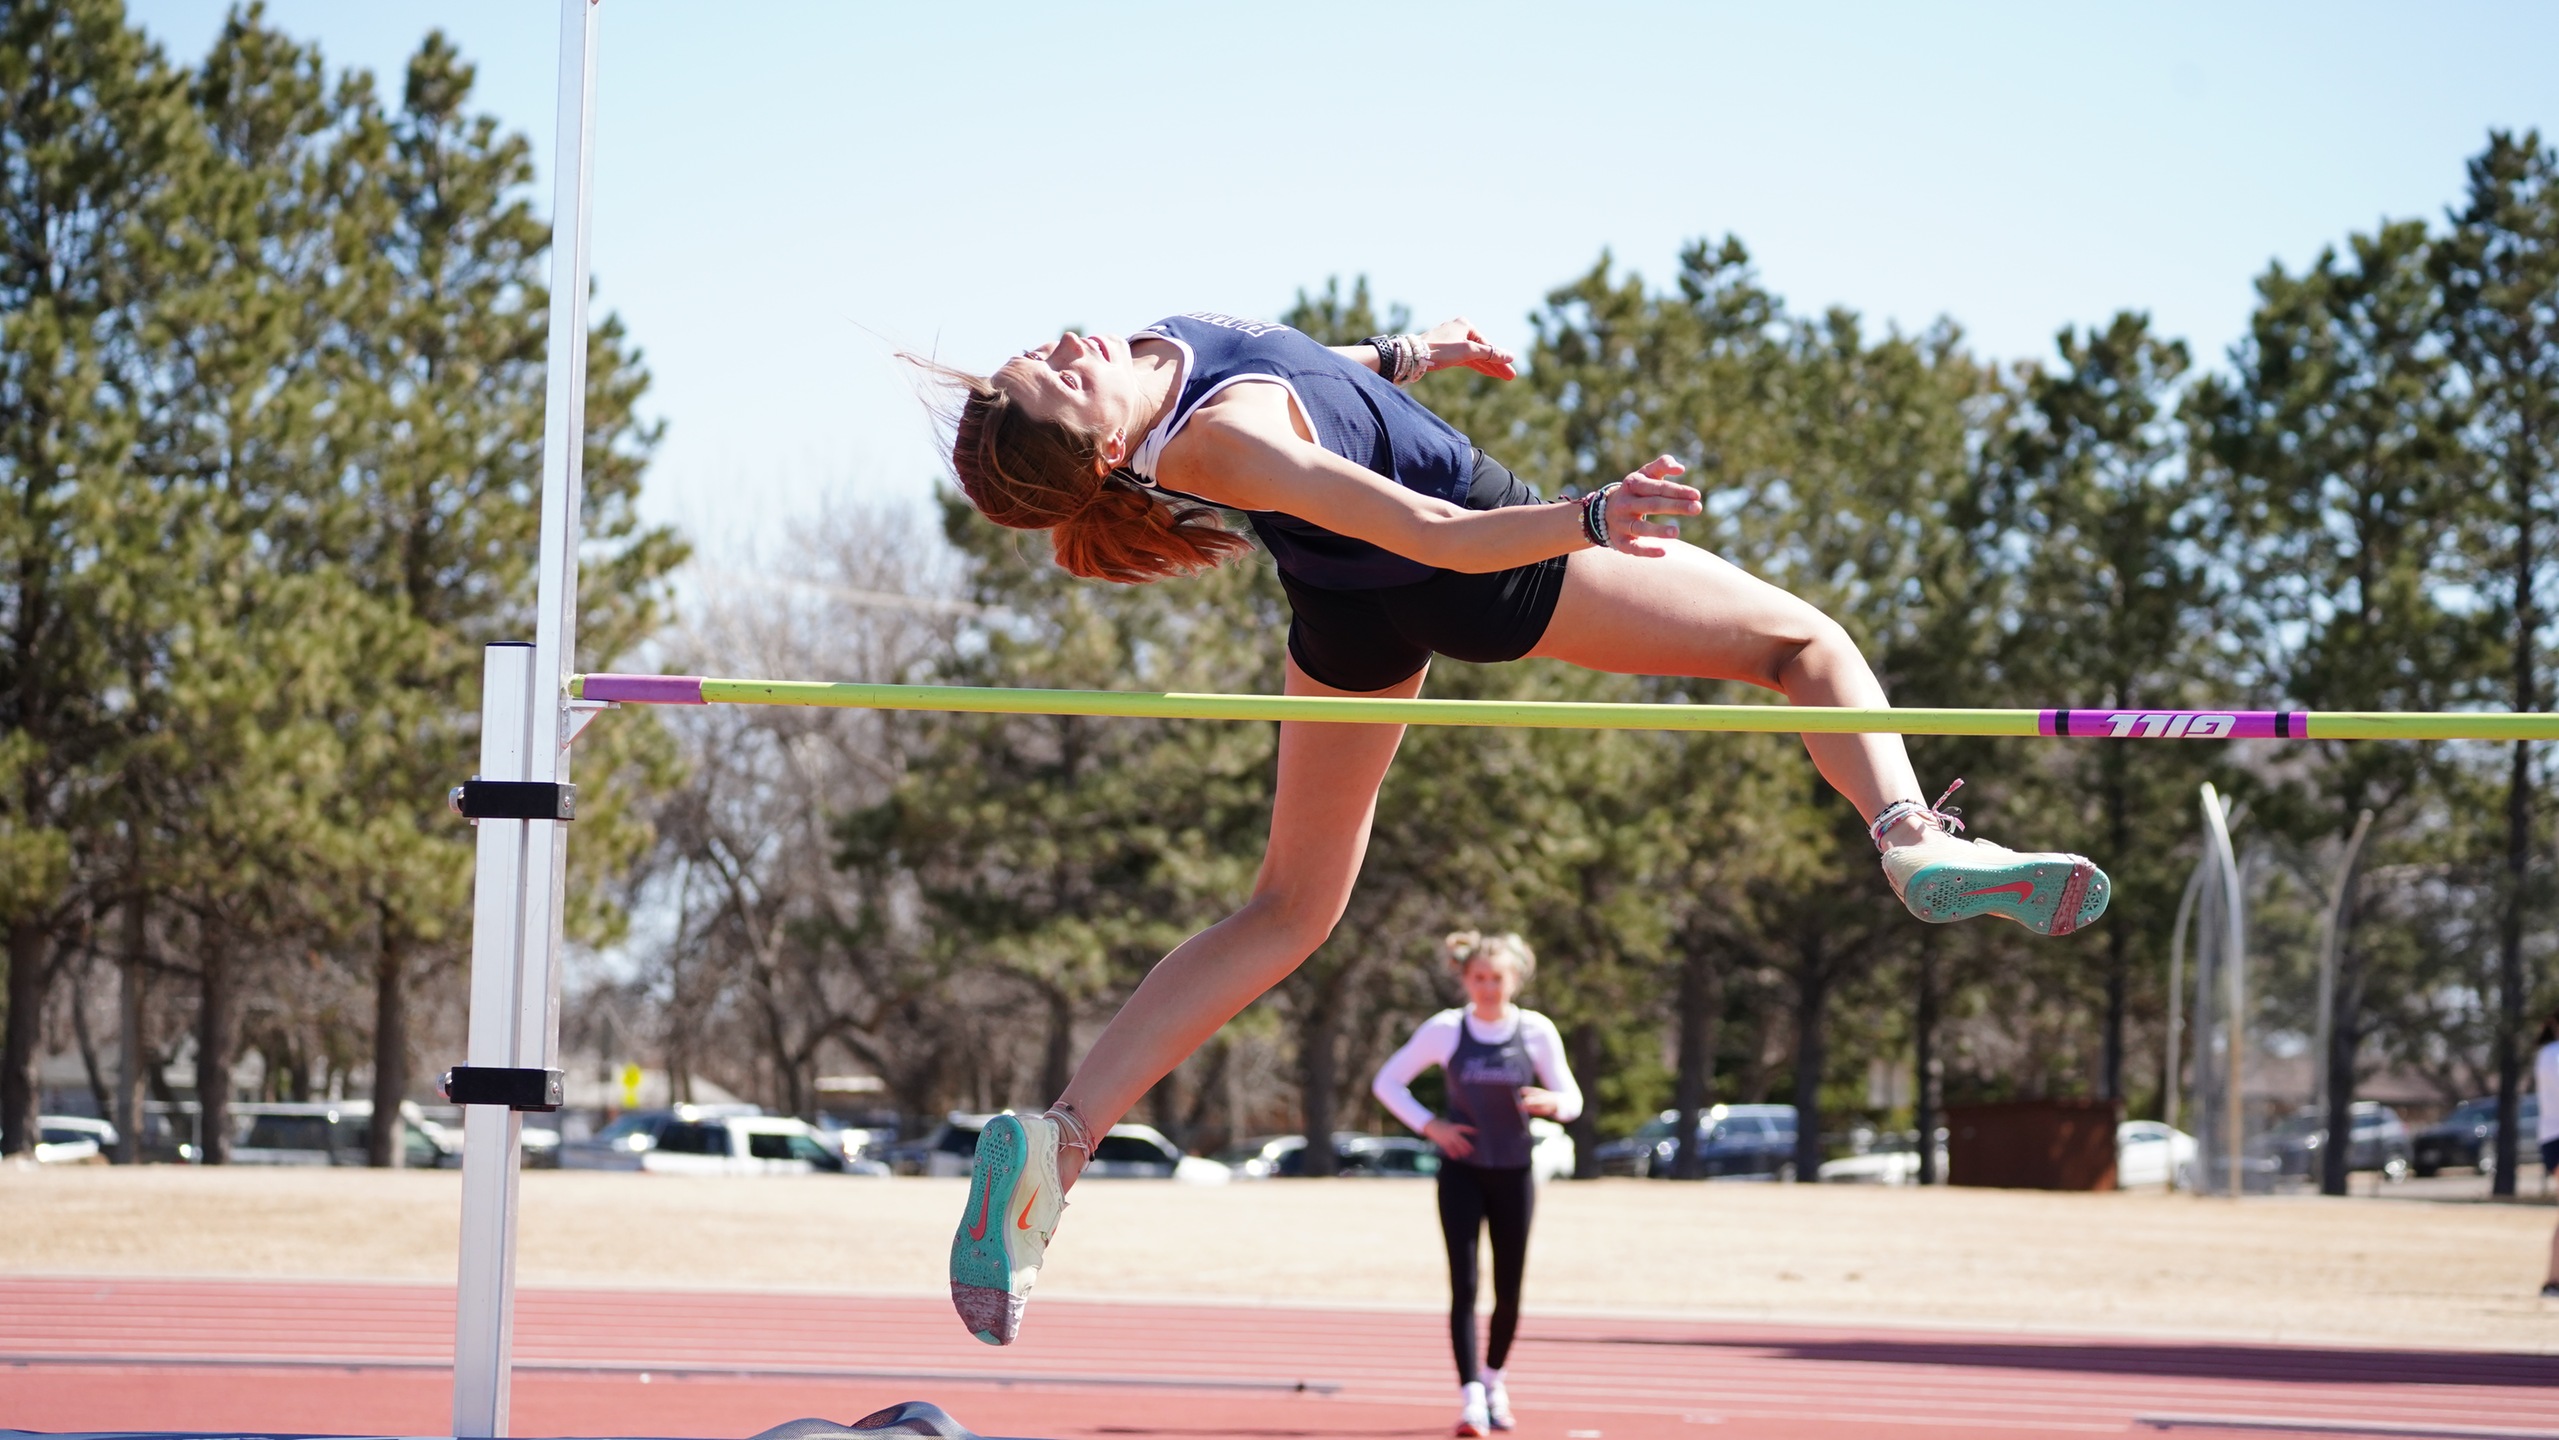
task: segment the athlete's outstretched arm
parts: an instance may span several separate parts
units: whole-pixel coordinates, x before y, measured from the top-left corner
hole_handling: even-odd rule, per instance
[[[1481,512],[1419,494],[1315,444],[1284,386],[1249,381],[1228,387],[1204,404],[1163,455],[1157,476],[1165,486],[1232,509],[1281,512],[1434,567],[1470,573],[1498,572],[1588,547],[1580,506],[1516,506]],[[1676,525],[1650,517],[1695,515],[1702,509],[1698,491],[1670,479],[1685,468],[1666,455],[1627,477],[1607,508],[1613,547],[1638,556],[1658,556],[1677,534]]]

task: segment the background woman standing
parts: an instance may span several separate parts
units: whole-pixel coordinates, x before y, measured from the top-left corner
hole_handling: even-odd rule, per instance
[[[1437,1200],[1450,1267],[1452,1344],[1461,1387],[1460,1437],[1511,1429],[1513,1422],[1503,1371],[1516,1328],[1534,1191],[1530,1116],[1569,1121],[1580,1115],[1583,1100],[1565,1060],[1560,1036],[1551,1019],[1512,1003],[1534,971],[1534,955],[1517,934],[1486,936],[1470,931],[1448,935],[1443,947],[1468,996],[1468,1005],[1431,1016],[1376,1075],[1371,1092],[1398,1119],[1436,1144],[1442,1155]],[[1495,1302],[1483,1365],[1478,1362],[1475,1327],[1479,1230],[1491,1232]],[[1435,1064],[1445,1071],[1448,1115],[1435,1115],[1410,1093],[1411,1081]]]
[[[2539,1097],[2538,1138],[2540,1157],[2545,1170],[2545,1183],[2559,1182],[2559,1011],[2546,1018],[2538,1034],[2535,1061],[2535,1089]],[[2540,1293],[2543,1300],[2559,1300],[2559,1229],[2554,1230],[2545,1283]]]

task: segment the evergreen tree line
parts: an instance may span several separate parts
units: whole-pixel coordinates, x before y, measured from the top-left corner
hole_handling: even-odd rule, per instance
[[[199,64],[171,62],[108,0],[43,0],[0,10],[0,696],[0,926],[6,927],[6,1040],[0,1059],[0,1154],[32,1144],[34,1060],[71,1031],[106,1114],[169,1096],[170,1061],[211,1077],[254,1049],[276,1099],[361,1071],[390,1095],[419,1092],[411,1038],[467,949],[471,846],[440,798],[473,759],[482,644],[529,633],[542,422],[548,225],[527,206],[528,146],[469,108],[473,71],[441,35],[428,36],[388,97],[365,72],[337,73],[250,8],[235,12]],[[657,431],[634,414],[649,377],[617,322],[590,335],[586,512],[591,551],[582,622],[589,655],[616,655],[660,624],[658,581],[683,555],[673,536],[639,526],[631,506]],[[594,793],[580,823],[580,932],[601,939],[617,922],[605,875],[646,837],[614,774],[645,772],[663,741],[647,725],[618,727],[585,760]],[[205,1158],[225,1158],[230,1086],[203,1085]],[[370,1141],[377,1162],[397,1153],[396,1107],[384,1106]]]
[[[525,202],[526,146],[469,108],[470,67],[431,36],[392,101],[241,11],[199,65],[170,63],[102,0],[15,6],[0,32],[0,484],[0,902],[9,971],[0,1150],[27,1144],[34,1055],[72,1033],[101,1093],[131,1089],[107,1042],[217,1073],[254,1048],[278,1096],[334,1077],[414,1096],[413,1055],[456,1044],[470,849],[440,796],[471,765],[480,644],[528,629],[548,228]],[[1912,335],[1784,305],[1734,238],[1693,243],[1661,286],[1602,260],[1546,297],[1519,382],[1435,375],[1420,396],[1549,495],[1603,482],[1668,450],[1710,498],[1690,538],[1810,598],[1850,627],[1902,705],[2551,709],[2552,516],[2559,487],[2559,158],[2536,135],[2493,134],[2444,220],[2390,222],[2261,279],[2248,335],[2213,366],[2133,312],[2064,332],[2047,360],[1992,364],[1949,323]],[[2198,784],[2238,796],[2257,923],[2258,1032],[2310,1037],[2319,926],[2337,908],[2333,1103],[2381,1067],[2426,1074],[2446,1096],[2515,1089],[2527,1018],[2552,1002],[2549,777],[2536,746],[1914,739],[1914,758],[1990,838],[2096,855],[2118,886],[2108,919],[2067,940],[1911,922],[1883,886],[1859,817],[1825,791],[1792,738],[1415,729],[1387,781],[1365,877],[1332,941],[1150,1096],[1145,1116],[1188,1143],[1368,1124],[1365,1075],[1421,1014],[1453,1001],[1434,944],[1450,928],[1520,929],[1542,954],[1537,990],[1595,1098],[1581,1150],[1659,1110],[1776,1097],[1803,1108],[1801,1172],[1850,1115],[1930,1128],[1947,1099],[2068,1094],[2160,1105],[2169,934],[2194,863]],[[1149,963],[1244,894],[1268,819],[1272,726],[715,709],[611,715],[581,740],[576,926],[597,951],[566,1013],[570,1049],[644,1060],[807,1114],[828,1074],[876,1075],[903,1114],[1044,1101]],[[944,493],[937,515],[844,508],[815,517],[750,574],[712,575],[674,616],[660,587],[683,547],[631,513],[653,442],[639,352],[609,318],[591,335],[584,666],[636,649],[676,671],[1137,690],[1275,690],[1286,609],[1260,556],[1195,580],[1126,589],[1075,581]],[[1435,661],[1431,693],[1480,698],[1753,701],[1734,685]],[[1406,322],[1332,281],[1283,318],[1337,343]],[[1870,1093],[1896,1067],[1917,1077],[1908,1097]]]

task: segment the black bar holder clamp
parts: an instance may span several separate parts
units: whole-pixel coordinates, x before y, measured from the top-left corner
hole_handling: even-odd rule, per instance
[[[447,1102],[462,1106],[491,1105],[522,1112],[552,1112],[563,1106],[563,1071],[552,1069],[458,1066],[445,1071],[438,1081],[438,1091]]]
[[[576,788],[573,784],[525,781],[501,781],[474,778],[451,790],[448,801],[456,814],[473,821],[485,819],[570,821],[574,819]]]

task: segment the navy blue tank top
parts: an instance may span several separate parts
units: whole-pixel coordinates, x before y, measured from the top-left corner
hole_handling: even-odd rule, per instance
[[[1518,1091],[1539,1082],[1534,1063],[1524,1043],[1524,1021],[1515,1018],[1507,1038],[1490,1043],[1476,1039],[1469,1015],[1460,1012],[1457,1045],[1444,1066],[1446,1097],[1452,1120],[1473,1128],[1473,1150],[1466,1163],[1486,1169],[1508,1169],[1528,1166],[1534,1146]]]
[[[1467,437],[1379,375],[1286,326],[1203,311],[1164,319],[1128,337],[1172,341],[1184,354],[1187,366],[1172,412],[1138,446],[1129,467],[1152,486],[1157,457],[1205,401],[1234,383],[1272,380],[1288,387],[1322,447],[1420,494],[1464,506],[1473,477],[1473,447]],[[1331,590],[1365,590],[1412,583],[1437,575],[1437,569],[1281,512],[1245,512],[1254,529],[1281,569],[1305,584]]]

